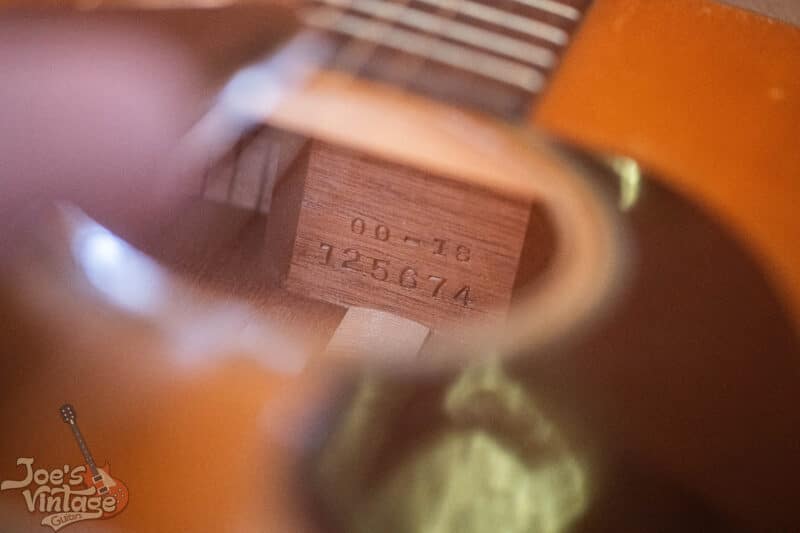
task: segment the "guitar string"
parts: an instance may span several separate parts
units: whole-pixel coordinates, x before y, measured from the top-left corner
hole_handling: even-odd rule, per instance
[[[449,0],[435,9],[433,14],[408,6],[403,9],[386,10],[378,7],[384,3],[382,0],[353,0],[349,5],[354,11],[400,24],[428,34],[442,37],[463,43],[473,47],[489,51],[540,67],[546,68],[552,65],[554,58],[553,52],[547,48],[496,32],[453,20],[457,13],[457,6],[462,0]],[[320,2],[332,7],[339,7],[345,4],[345,0],[320,0]],[[446,12],[446,16],[441,15]]]
[[[377,0],[319,0],[319,3],[340,7],[339,9],[323,10],[318,8],[305,17],[308,24],[349,38],[343,50],[353,50],[355,41],[370,41],[372,45],[365,49],[372,51],[378,44],[397,49],[411,55],[421,56],[426,61],[431,59],[508,83],[536,93],[543,80],[538,71],[526,75],[533,79],[524,80],[526,74],[520,71],[518,63],[493,60],[492,56],[472,52],[447,43],[440,53],[433,53],[431,49],[441,41],[424,35],[419,39],[414,39],[416,34],[399,30],[392,30],[390,25],[375,23],[376,15],[410,26],[430,30],[432,15],[407,8],[379,9]],[[435,7],[439,11],[453,7],[451,16],[462,15],[470,19],[532,35],[537,35],[552,42],[566,42],[568,34],[563,28],[525,16],[518,15],[506,9],[499,9],[469,0],[461,0],[456,4],[451,4],[451,0],[416,0],[420,3]],[[447,29],[448,37],[454,34],[477,48],[483,48],[510,55],[516,59],[533,58],[533,62],[544,68],[555,62],[555,55],[550,49],[460,23]],[[371,54],[367,54],[354,65],[350,65],[349,71],[360,68],[370,59]],[[369,13],[371,18],[364,19],[345,13],[349,10]],[[574,7],[556,3],[572,13],[579,13]],[[519,5],[536,4],[536,1],[514,0]],[[485,38],[499,36],[501,41]],[[536,5],[535,9],[542,10],[542,6]],[[385,34],[383,39],[378,38],[381,34]],[[542,27],[547,31],[542,34]]]
[[[403,87],[407,88],[410,81],[416,76],[420,74],[425,66],[429,61],[426,56],[416,56],[410,55],[405,63],[405,74],[400,76],[401,80],[404,76],[405,80],[398,83]],[[456,16],[457,11],[456,7],[462,0],[449,0],[446,4],[435,9],[435,14],[439,16],[442,21],[439,25],[446,26],[447,22],[453,20]]]
[[[390,3],[394,7],[390,10],[380,9],[379,4],[390,5],[386,0],[352,0],[349,6],[368,15],[367,21],[382,17],[388,19],[391,23],[413,27],[411,16],[416,10],[411,9],[408,1]],[[391,49],[395,55],[389,59],[393,64],[382,72],[386,81],[401,87],[407,86],[417,72],[427,60],[426,54],[407,54],[403,55],[396,50]],[[330,5],[336,5],[341,4],[343,0],[319,0]],[[373,53],[384,43],[376,39],[371,49]],[[357,35],[351,35],[348,41],[361,40],[369,36]],[[365,57],[359,68],[364,68],[373,57]],[[380,33],[376,30],[384,27],[375,25],[375,33]],[[452,10],[448,10],[448,17],[452,15]],[[455,3],[461,0],[448,0]],[[436,11],[442,11],[441,7]]]
[[[341,67],[351,71],[358,71],[369,61],[377,47],[383,43],[377,38],[380,31],[387,27],[382,25],[362,26],[361,31],[346,31],[341,26],[347,19],[346,11],[353,10],[367,13],[373,20],[379,16],[391,18],[390,13],[394,13],[393,22],[419,27],[422,23],[430,26],[430,18],[424,13],[417,10],[411,11],[406,5],[408,0],[398,3],[381,2],[377,0],[320,0],[320,2],[339,8],[331,18],[320,25],[331,31],[348,34],[348,39],[335,60]],[[467,0],[459,0],[454,14],[461,14],[482,21],[538,36],[556,43],[566,41],[566,33],[559,27],[488,6]],[[550,0],[513,0],[514,2],[570,19],[574,19],[581,14],[574,7]],[[552,55],[548,50],[539,48],[527,48],[528,52],[536,52],[528,57],[539,57],[537,63],[546,68],[552,61]],[[435,7],[436,11],[449,10],[452,0],[417,0],[420,2]],[[519,44],[528,44],[512,40],[501,46],[506,50],[520,50],[512,55],[519,60],[524,55]],[[429,45],[427,50],[419,50],[423,62],[430,59]],[[380,4],[398,6],[390,11],[380,8]],[[481,38],[490,35],[478,33],[475,27],[470,31]],[[465,24],[454,31],[464,36]],[[488,45],[497,51],[498,44]],[[499,34],[492,34],[491,37],[505,37]],[[427,42],[432,45],[436,42],[429,39]],[[412,19],[412,15],[416,17],[416,25]]]
[[[333,63],[357,76],[373,57],[380,44],[380,27],[374,26],[371,34],[360,37],[351,36],[344,46],[341,47],[333,60]],[[340,3],[346,2],[346,7],[339,7],[340,13],[339,24],[346,20],[346,11],[352,9],[357,0],[340,0]],[[401,10],[407,6],[409,0],[390,1],[383,0],[379,3],[385,6],[394,6],[394,10]]]
[[[338,9],[329,15],[325,25],[329,30],[342,33],[342,24],[348,20],[347,11],[351,9],[365,13],[373,20],[381,16],[396,24],[419,28],[421,17],[423,23],[427,22],[429,34],[442,34],[449,23],[461,12],[460,7],[463,0],[445,0],[434,5],[436,17],[410,8],[408,0],[393,2],[370,0],[319,0]],[[353,80],[370,62],[381,45],[385,43],[380,40],[381,31],[388,26],[375,24],[366,34],[362,31],[349,35],[330,62],[353,74]],[[401,55],[395,54],[393,67],[388,70],[391,74],[396,85],[405,86],[422,70],[432,54],[432,48],[442,45],[440,40],[429,38],[423,42],[427,44],[416,54],[405,54],[404,61],[400,61]],[[513,43],[511,47],[507,46],[499,51],[506,51],[510,48],[520,49],[524,43],[506,38],[500,34],[476,31],[473,27],[471,38],[461,38],[474,46],[481,47],[480,39],[486,42],[496,41]],[[533,57],[539,55],[540,59],[537,63],[547,63],[549,58],[543,55],[548,51],[540,49],[529,49]],[[262,173],[259,191],[263,191],[267,174]],[[460,28],[463,36],[466,25],[459,24],[456,28]],[[433,20],[439,28],[431,29],[429,24]],[[521,53],[513,54],[519,57]],[[265,162],[265,168],[270,166]]]
[[[581,12],[572,5],[562,3],[551,0],[511,0],[512,2],[530,7],[545,12],[565,18],[576,22],[581,16]]]
[[[534,68],[482,52],[399,28],[392,28],[388,24],[366,20],[360,17],[345,15],[334,29],[340,33],[364,40],[371,40],[379,44],[411,54],[424,56],[439,63],[455,67],[463,71],[470,72],[534,93],[540,89],[544,76]],[[326,29],[333,29],[327,22],[331,15],[319,12],[319,17],[313,16],[307,20],[312,26],[320,26]],[[372,35],[383,35],[379,39]]]
[[[459,6],[459,13],[472,19],[491,24],[547,41],[557,45],[563,45],[566,41],[566,32],[557,26],[534,19],[513,14],[486,4],[476,2],[472,0],[463,0]],[[447,2],[449,0],[416,0],[422,3],[434,7]]]
[[[433,15],[411,8],[408,0],[389,2],[385,0],[318,0],[336,8],[336,22],[327,21],[327,29],[342,34],[341,24],[348,20],[346,11],[350,9],[367,14],[373,21],[380,17],[390,20],[390,27],[396,24],[426,30],[428,34],[444,35],[477,47],[494,51],[547,68],[553,65],[555,55],[550,50],[491,32],[454,22],[453,18],[460,14],[519,31],[524,20],[532,25],[527,32],[552,42],[567,41],[561,35],[567,35],[561,28],[517,15],[509,9],[497,9],[467,0],[418,0],[435,8]],[[369,31],[350,32],[332,60],[334,64],[352,73],[354,78],[368,65],[381,45],[387,45],[379,39],[381,31],[387,28],[387,24],[374,24]],[[400,86],[407,86],[435,55],[433,48],[442,44],[441,39],[428,37],[422,46],[403,56],[396,54],[390,71],[394,79],[389,80]],[[579,18],[580,13],[576,8],[549,0],[506,0],[505,4],[514,3],[531,7],[572,20]],[[516,83],[534,94],[540,88],[544,78],[534,69],[533,80],[528,84]],[[238,176],[238,161],[236,161],[228,192],[229,201]],[[244,148],[239,146],[237,160]],[[262,171],[261,182],[267,179]],[[265,184],[261,183],[259,187],[260,192]]]

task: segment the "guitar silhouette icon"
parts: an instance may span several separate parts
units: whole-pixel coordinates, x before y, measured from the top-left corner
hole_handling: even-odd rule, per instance
[[[83,476],[84,482],[87,488],[94,487],[98,495],[105,497],[112,497],[117,501],[114,510],[110,512],[104,511],[102,518],[110,518],[120,513],[127,505],[129,497],[128,488],[118,479],[111,476],[108,463],[101,467],[97,466],[77,424],[77,414],[73,406],[65,403],[60,409],[63,421],[69,425],[71,429],[85,460],[86,472]]]

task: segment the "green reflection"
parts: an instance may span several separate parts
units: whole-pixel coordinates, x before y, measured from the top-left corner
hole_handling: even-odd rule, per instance
[[[642,178],[641,169],[638,163],[634,160],[630,158],[622,156],[609,157],[609,163],[614,172],[619,176],[620,192],[619,206],[624,211],[629,209],[635,205],[641,194]]]
[[[364,380],[321,455],[318,465],[319,485],[325,505],[349,533],[400,532],[438,533],[519,532],[553,533],[565,530],[586,507],[588,495],[586,471],[561,437],[557,427],[543,415],[531,394],[520,384],[513,381],[496,362],[468,368],[451,381],[437,385],[392,385],[373,379]]]

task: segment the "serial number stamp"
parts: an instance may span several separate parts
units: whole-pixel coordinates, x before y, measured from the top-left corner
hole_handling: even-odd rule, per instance
[[[415,290],[432,298],[442,298],[451,297],[466,308],[473,304],[470,285],[459,282],[454,283],[440,274],[422,271],[417,267],[402,263],[394,264],[390,259],[371,256],[354,247],[350,247],[338,250],[333,244],[320,242],[321,255],[320,264],[334,268],[342,269],[369,276],[378,281],[393,284],[406,289]],[[461,261],[469,262],[469,248],[460,244],[457,254]],[[384,242],[388,241],[388,229],[386,233],[376,233],[376,238]],[[381,239],[378,235],[386,235],[387,239]],[[409,242],[407,235],[402,242]],[[380,225],[376,228],[386,228],[386,226]],[[439,240],[441,244],[447,241]],[[414,246],[419,246],[418,240]],[[441,250],[437,249],[441,255]]]
[[[324,146],[311,153],[286,287],[309,297],[343,305],[370,307],[392,312],[434,328],[458,327],[470,321],[488,322],[502,319],[508,307],[528,217],[529,206],[481,190],[398,166],[391,166]]]

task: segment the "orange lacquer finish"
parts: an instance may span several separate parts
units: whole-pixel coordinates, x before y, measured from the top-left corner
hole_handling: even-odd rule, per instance
[[[796,324],[800,324],[800,218],[796,215],[800,191],[800,29],[751,13],[706,0],[596,0],[532,119],[539,126],[565,138],[601,150],[630,155],[667,178],[673,186],[706,205],[751,246],[792,310]]]

